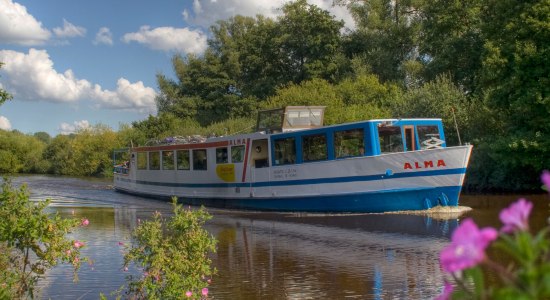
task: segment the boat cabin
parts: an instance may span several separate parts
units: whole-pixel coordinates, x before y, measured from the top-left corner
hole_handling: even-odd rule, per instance
[[[445,139],[441,119],[382,119],[328,126],[323,126],[324,106],[293,106],[280,109],[263,111],[259,113],[256,133],[233,136],[211,138],[193,142],[131,148],[129,159],[138,171],[170,171],[187,172],[215,170],[219,178],[228,182],[243,181],[247,168],[260,168],[357,158],[367,156],[376,156],[399,152],[419,151],[446,147]],[[115,173],[128,174],[128,169],[119,164],[115,169]],[[235,178],[236,174],[242,174],[243,178]]]

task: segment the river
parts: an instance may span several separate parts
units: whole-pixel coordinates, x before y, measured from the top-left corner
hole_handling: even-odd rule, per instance
[[[467,211],[435,216],[396,214],[355,214],[349,215],[272,213],[215,209],[207,209],[213,217],[205,227],[218,241],[217,252],[212,255],[214,267],[218,270],[209,288],[212,299],[431,299],[442,291],[443,278],[438,259],[440,250],[449,243],[451,233],[463,219],[471,217],[481,226],[501,227],[498,212],[521,196],[475,196],[463,195],[459,204],[473,209]],[[82,266],[77,283],[72,282],[72,269],[62,264],[48,272],[46,279],[39,282],[41,299],[98,299],[101,292],[114,300],[112,293],[123,286],[128,273],[123,270],[123,247],[119,246],[119,242],[128,244],[131,240],[131,233],[139,221],[150,217],[156,211],[170,215],[171,203],[114,192],[110,180],[46,176],[18,176],[11,179],[14,185],[27,184],[31,192],[31,200],[52,199],[50,209],[68,217],[72,216],[89,218],[90,226],[76,230],[71,237],[87,242],[82,254],[94,262]],[[545,226],[549,215],[547,194],[524,196],[535,203],[530,226],[537,228]]]

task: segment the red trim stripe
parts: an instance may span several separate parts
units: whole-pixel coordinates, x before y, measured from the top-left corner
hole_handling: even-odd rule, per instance
[[[248,159],[250,147],[250,138],[247,138],[245,154],[245,159],[243,167],[242,182],[245,182],[247,166],[248,162],[249,159]]]
[[[151,146],[137,147],[132,149],[133,151],[142,152],[151,151],[174,150],[197,149],[228,146],[230,141],[220,141],[218,142],[210,142],[204,143],[186,144],[167,145],[163,146]]]

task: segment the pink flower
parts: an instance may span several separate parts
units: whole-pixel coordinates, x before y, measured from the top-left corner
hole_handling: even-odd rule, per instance
[[[84,243],[77,240],[78,241],[75,241],[73,245],[75,249],[76,247],[77,249],[84,246],[85,245]]]
[[[124,243],[119,241],[118,244],[120,246],[124,246]]]
[[[451,273],[469,268],[475,266],[485,258],[485,249],[490,243],[492,241],[496,239],[498,234],[496,230],[490,227],[479,229],[472,219],[466,219],[452,234],[451,244],[442,250],[440,254],[440,262],[444,271]]]
[[[516,230],[527,230],[529,226],[528,225],[528,218],[532,208],[533,204],[523,198],[512,204],[507,208],[502,210],[499,216],[500,220],[504,223],[504,227],[501,229],[503,232],[510,233]]]
[[[125,272],[129,271],[128,270],[128,267],[124,267],[123,270]]]
[[[81,226],[85,226],[84,227],[89,225],[89,220],[85,218],[86,219],[82,219],[81,224]]]
[[[185,293],[186,297],[190,298],[192,296],[192,292],[190,291],[188,291]]]
[[[69,250],[66,250],[65,252],[67,256],[70,256],[71,252],[70,248]]]
[[[453,292],[454,288],[450,283],[446,282],[445,283],[444,288],[442,292],[439,296],[434,299],[437,300],[445,300],[450,299]]]
[[[208,288],[203,288],[201,291],[202,295],[206,297],[207,295],[208,297],[208,291],[209,293]]]
[[[550,193],[550,172],[548,170],[544,170],[542,174],[541,175],[541,180],[542,182],[545,186],[546,190]]]

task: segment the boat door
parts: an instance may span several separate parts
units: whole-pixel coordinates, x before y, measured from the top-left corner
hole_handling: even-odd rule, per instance
[[[269,180],[269,148],[268,139],[259,139],[252,141],[250,151],[248,165],[251,186],[250,189],[251,196],[254,196],[255,190],[251,185],[256,182],[267,181]]]

